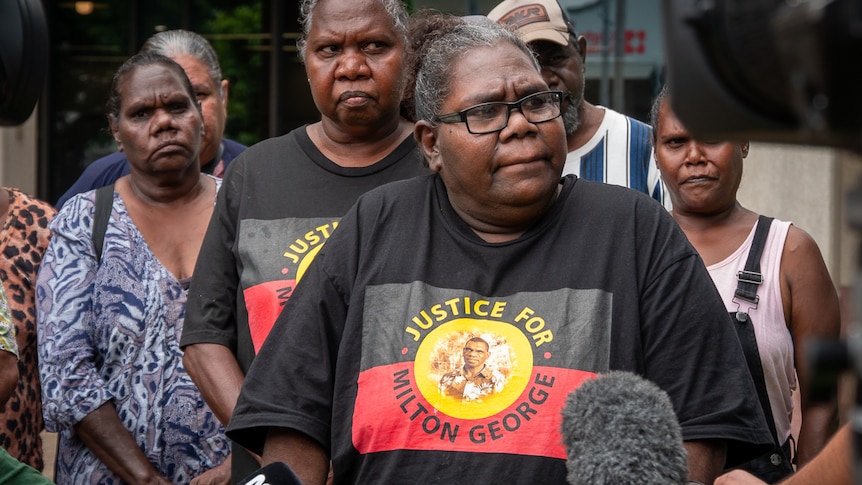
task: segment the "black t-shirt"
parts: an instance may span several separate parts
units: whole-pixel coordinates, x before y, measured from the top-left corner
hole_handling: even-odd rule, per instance
[[[634,191],[565,177],[563,190],[551,210],[519,239],[498,245],[483,241],[456,215],[438,176],[427,176],[386,186],[361,197],[308,270],[249,372],[227,435],[253,450],[260,450],[268,427],[289,427],[310,435],[331,452],[337,483],[565,483],[565,454],[560,435],[560,411],[568,393],[594,374],[613,369],[634,371],[659,384],[671,397],[686,440],[727,439],[731,464],[756,455],[771,441],[738,343],[722,303],[700,259],[672,218],[654,201]],[[475,399],[463,400],[441,391],[441,379],[464,364],[461,354],[466,342],[477,337],[488,343],[487,375],[494,375],[494,390],[473,393]]]
[[[413,137],[408,137],[392,152],[375,164],[359,168],[342,167],[331,161],[318,150],[302,127],[282,136],[266,140],[249,148],[233,161],[225,176],[213,217],[203,242],[190,290],[181,344],[214,343],[224,345],[233,350],[243,371],[247,370],[259,347],[308,265],[332,233],[339,221],[361,194],[386,183],[428,173],[421,160]]]

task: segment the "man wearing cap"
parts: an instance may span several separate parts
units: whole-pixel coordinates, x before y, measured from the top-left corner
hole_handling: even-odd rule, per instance
[[[563,116],[567,137],[568,154],[563,174],[575,174],[584,179],[624,186],[646,193],[670,209],[671,204],[662,183],[651,147],[651,128],[646,124],[607,108],[591,104],[584,99],[586,38],[577,35],[565,12],[556,0],[505,0],[496,6],[487,16],[493,20],[516,29],[519,34],[535,51],[542,68],[542,76],[552,90],[560,90],[568,93],[568,102]]]

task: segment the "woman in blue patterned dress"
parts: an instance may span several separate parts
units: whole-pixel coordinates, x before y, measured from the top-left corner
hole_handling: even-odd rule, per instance
[[[203,124],[195,93],[182,68],[166,57],[142,54],[131,57],[115,74],[106,113],[114,139],[131,162],[131,173],[116,182],[102,252],[97,256],[93,241],[95,192],[82,193],[69,201],[51,223],[52,237],[37,282],[38,342],[46,429],[60,433],[55,481],[59,484],[183,483],[227,483],[229,476],[229,448],[223,429],[183,367],[178,343],[184,317],[187,287],[214,204],[219,180],[200,173],[198,160]]]

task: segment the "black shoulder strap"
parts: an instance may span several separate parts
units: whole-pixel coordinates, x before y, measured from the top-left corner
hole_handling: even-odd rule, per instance
[[[747,314],[741,311],[733,314],[736,328],[745,356],[748,367],[753,379],[764,415],[776,445],[781,446],[776,430],[766,387],[764,374],[761,363],[753,326],[751,320]],[[770,227],[773,219],[765,216],[760,216],[744,270],[738,273],[738,286],[735,294],[737,298],[743,299],[752,303],[758,303],[757,290],[763,280],[760,270],[760,261]]]
[[[762,284],[763,279],[760,270],[760,262],[762,253],[765,243],[773,218],[760,215],[758,220],[753,241],[749,253],[744,270],[738,273],[738,285],[735,294],[736,297],[754,303],[758,303],[757,290],[759,285]]]
[[[92,228],[92,241],[95,252],[97,265],[100,263],[105,235],[111,212],[113,203],[114,184],[102,187],[96,190],[95,197],[95,210]]]

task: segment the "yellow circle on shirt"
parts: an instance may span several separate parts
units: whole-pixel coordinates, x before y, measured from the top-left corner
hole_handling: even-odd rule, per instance
[[[305,257],[301,260],[297,270],[296,282],[298,283],[301,279],[311,263],[322,248],[324,244],[319,244],[308,252]]]
[[[533,353],[528,339],[520,329],[508,323],[483,319],[459,318],[440,325],[425,337],[417,350],[414,366],[414,372],[417,386],[425,399],[439,411],[454,418],[467,419],[482,419],[496,414],[513,404],[527,386],[533,367]],[[446,395],[441,388],[441,380],[448,373],[459,372],[464,364],[462,355],[465,344],[473,337],[481,338],[489,344],[489,355],[483,373],[493,378],[495,384],[493,392],[463,399]]]

